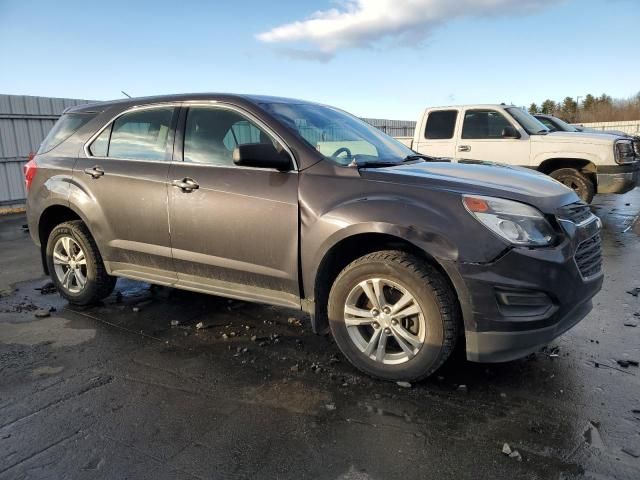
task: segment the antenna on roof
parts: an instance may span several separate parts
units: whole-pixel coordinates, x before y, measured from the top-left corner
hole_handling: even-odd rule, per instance
[[[121,93],[123,93],[126,97],[131,98],[132,98],[129,94],[122,90],[121,89]]]

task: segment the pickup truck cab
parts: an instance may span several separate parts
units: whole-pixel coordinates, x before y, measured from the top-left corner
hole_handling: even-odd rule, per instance
[[[413,139],[401,139],[416,152],[432,156],[452,158],[454,162],[475,161],[489,161],[531,168],[547,174],[573,189],[585,202],[590,202],[596,193],[624,193],[637,186],[640,164],[640,141],[613,135],[552,131],[527,112],[515,106],[495,105],[467,105],[447,107],[427,108],[418,120]]]
[[[33,241],[40,247],[44,267],[60,293],[72,304],[89,305],[111,295],[118,277],[238,299],[300,309],[310,314],[312,328],[319,333],[331,332],[340,350],[352,364],[374,377],[391,380],[416,380],[435,372],[459,345],[471,361],[508,361],[535,351],[580,321],[592,309],[592,297],[601,289],[603,276],[599,220],[571,189],[535,171],[498,165],[458,164],[421,156],[382,132],[339,109],[300,100],[247,95],[195,94],[130,99],[73,107],[62,116],[25,169],[28,223]]]

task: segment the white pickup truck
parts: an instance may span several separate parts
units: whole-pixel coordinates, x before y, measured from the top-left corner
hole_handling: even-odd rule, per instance
[[[532,168],[549,175],[575,190],[584,201],[590,202],[596,193],[624,193],[637,186],[640,173],[640,141],[614,135],[567,132],[552,132],[530,114],[515,106],[497,105],[468,105],[464,106],[427,108],[417,122],[414,137],[396,137],[418,153],[438,157],[447,157],[456,162],[488,161]]]

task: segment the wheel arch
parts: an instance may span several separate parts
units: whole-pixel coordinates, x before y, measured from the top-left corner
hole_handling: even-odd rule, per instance
[[[40,247],[41,260],[44,272],[48,275],[50,273],[46,261],[46,250],[49,236],[55,227],[62,223],[75,220],[81,220],[85,225],[91,234],[90,227],[86,219],[80,212],[70,205],[53,204],[44,209],[38,220],[38,236]]]
[[[549,158],[541,162],[537,170],[548,175],[554,171],[563,168],[573,168],[583,173],[593,182],[594,186],[597,186],[597,165],[589,159],[581,158],[554,157],[556,158]]]
[[[332,244],[325,252],[318,264],[313,277],[312,298],[305,301],[308,311],[311,315],[313,331],[317,333],[326,333],[329,328],[327,309],[330,289],[338,275],[347,265],[356,259],[373,252],[385,250],[401,250],[412,254],[428,263],[438,270],[444,276],[452,290],[465,319],[465,305],[470,305],[468,293],[461,278],[451,263],[455,260],[457,252],[449,252],[449,255],[435,255],[433,251],[418,242],[412,241],[394,232],[376,230],[344,236]]]

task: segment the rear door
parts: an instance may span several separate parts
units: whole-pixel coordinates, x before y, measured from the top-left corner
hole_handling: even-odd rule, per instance
[[[455,133],[458,114],[458,109],[444,109],[440,110],[432,110],[428,111],[427,116],[419,127],[420,130],[417,144],[413,146],[417,152],[437,157],[455,158],[455,148],[456,146]]]
[[[461,130],[455,153],[457,161],[472,160],[490,161],[505,164],[525,166],[529,165],[530,149],[530,142],[527,136],[520,138],[503,138],[502,133],[505,127],[512,126],[521,132],[519,125],[512,123],[501,111],[490,109],[466,109],[463,114]]]
[[[179,109],[171,104],[137,108],[123,113],[103,128],[85,147],[85,153],[78,161],[74,170],[74,178],[86,194],[84,211],[87,212],[89,226],[99,244],[104,260],[111,271],[128,277],[153,279],[159,283],[169,284],[175,282],[169,237],[167,189],[167,181],[176,123]]]
[[[236,166],[232,160],[232,153],[237,144],[278,142],[272,132],[247,113],[234,107],[219,105],[215,106],[190,106],[181,116],[178,139],[169,177],[174,186],[169,186],[169,214],[173,257],[180,285],[191,289],[299,307],[298,268],[298,175],[296,171],[280,172],[276,170]]]

